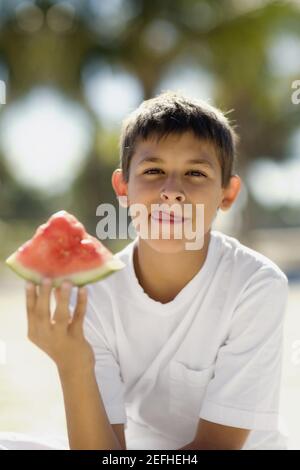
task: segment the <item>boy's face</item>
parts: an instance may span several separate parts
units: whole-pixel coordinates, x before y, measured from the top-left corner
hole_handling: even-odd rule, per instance
[[[180,135],[171,134],[157,142],[155,138],[138,141],[130,165],[129,180],[127,184],[123,180],[121,170],[115,170],[112,179],[112,183],[117,195],[126,195],[130,206],[138,203],[146,206],[149,222],[158,224],[159,239],[151,239],[150,235],[146,241],[157,251],[168,253],[178,252],[184,249],[186,242],[192,241],[184,236],[185,230],[182,230],[183,235],[181,239],[174,238],[175,224],[189,224],[194,232],[198,226],[196,222],[196,204],[203,204],[204,216],[202,232],[206,234],[209,230],[219,207],[225,210],[229,208],[238,194],[240,187],[240,180],[238,176],[232,177],[230,185],[226,189],[222,188],[221,179],[221,167],[214,147],[211,143],[198,139],[191,131]],[[162,214],[158,214],[152,210],[153,204],[163,204],[168,208],[175,204],[185,215],[185,206],[190,205],[192,217],[182,220],[176,217],[172,222],[162,220]],[[167,223],[171,235],[168,240],[161,237],[162,226]],[[161,158],[155,161],[146,161],[148,157]],[[197,159],[204,161],[191,163],[188,161]],[[175,215],[181,213],[174,211]]]

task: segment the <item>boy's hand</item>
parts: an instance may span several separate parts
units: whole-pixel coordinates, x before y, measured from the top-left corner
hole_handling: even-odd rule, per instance
[[[52,358],[60,371],[74,370],[74,368],[90,367],[94,365],[94,356],[92,348],[84,337],[83,328],[83,322],[86,309],[87,299],[87,290],[83,287],[78,289],[77,302],[72,319],[69,308],[69,303],[72,283],[65,281],[61,287],[55,289],[56,307],[53,318],[51,318],[50,304],[51,288],[52,290],[51,281],[45,278],[37,293],[37,288],[32,282],[27,282],[26,287],[26,305],[28,321],[28,338],[36,345]]]

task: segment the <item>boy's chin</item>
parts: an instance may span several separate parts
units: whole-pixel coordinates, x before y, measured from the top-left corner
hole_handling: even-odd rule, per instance
[[[187,240],[183,239],[152,239],[148,238],[150,239],[143,239],[144,242],[154,250],[162,254],[173,254],[181,252],[186,250],[186,246]]]

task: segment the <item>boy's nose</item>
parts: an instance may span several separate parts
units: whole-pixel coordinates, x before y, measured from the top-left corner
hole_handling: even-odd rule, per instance
[[[184,194],[182,192],[174,190],[163,190],[160,195],[161,199],[164,201],[171,201],[184,202],[185,198]]]

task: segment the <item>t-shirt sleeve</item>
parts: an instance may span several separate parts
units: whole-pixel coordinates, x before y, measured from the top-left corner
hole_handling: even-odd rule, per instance
[[[284,316],[288,294],[288,282],[285,275],[271,276],[267,269],[261,269],[253,277],[241,296],[232,316],[228,335],[224,344],[220,347],[216,362],[215,374],[208,385],[199,417],[209,421],[230,426],[253,430],[278,430],[279,418],[279,408],[283,347]]]
[[[83,327],[85,337],[92,347],[95,357],[95,373],[98,386],[108,418],[111,424],[124,423],[126,428],[127,421],[125,408],[124,391],[125,393],[124,383],[121,376],[119,363],[109,343],[101,318],[101,312],[95,308],[95,303],[92,298],[90,286],[87,286],[88,292],[88,300],[86,313]],[[78,288],[73,288],[71,293],[70,304],[71,311],[73,311],[76,304]]]

